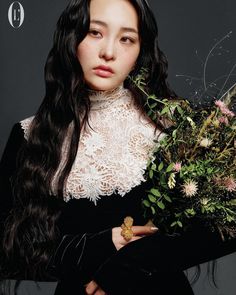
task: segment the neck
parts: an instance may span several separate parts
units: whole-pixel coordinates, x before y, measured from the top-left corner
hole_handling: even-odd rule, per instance
[[[108,107],[114,103],[116,101],[127,95],[128,90],[124,88],[123,84],[122,84],[117,87],[113,89],[109,90],[95,90],[89,89],[88,92],[89,97],[91,104],[91,110],[95,110],[104,109]]]

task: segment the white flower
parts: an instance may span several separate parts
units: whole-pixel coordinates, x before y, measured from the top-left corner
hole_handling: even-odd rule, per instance
[[[197,184],[197,182],[193,180],[189,179],[190,180],[186,180],[182,187],[182,191],[187,197],[191,197],[195,195],[196,194],[198,189]]]
[[[212,140],[207,138],[203,138],[200,142],[200,146],[207,148],[208,147],[212,144]]]
[[[168,180],[168,186],[171,190],[172,189],[175,187],[176,182],[175,178],[175,174],[173,173],[171,173]]]

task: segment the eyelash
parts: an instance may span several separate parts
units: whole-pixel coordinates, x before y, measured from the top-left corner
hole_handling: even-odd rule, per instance
[[[89,35],[90,33],[93,37],[98,38],[99,34],[100,36],[101,34],[99,31],[92,29],[90,30],[89,31]],[[124,37],[120,38],[124,40],[125,39],[130,41],[128,42],[123,42],[127,44],[130,43],[134,43],[135,42],[132,38],[128,37]]]

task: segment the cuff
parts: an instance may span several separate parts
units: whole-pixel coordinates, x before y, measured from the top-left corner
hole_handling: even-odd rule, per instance
[[[53,272],[57,277],[65,279],[74,277],[77,280],[84,283],[90,281],[92,276],[99,267],[102,264],[111,256],[117,252],[117,251],[112,241],[111,229],[108,229],[101,232],[94,234],[89,233],[74,235],[65,235],[62,239],[54,254],[51,259],[49,265],[49,270]]]

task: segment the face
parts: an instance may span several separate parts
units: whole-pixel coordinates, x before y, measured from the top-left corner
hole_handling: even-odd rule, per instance
[[[138,57],[140,50],[140,41],[138,29],[138,16],[136,10],[128,0],[91,0],[90,7],[90,26],[88,34],[82,42],[78,45],[77,52],[77,57],[81,65],[86,83],[91,89],[98,90],[110,90],[115,88],[121,84],[132,70]]]

